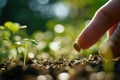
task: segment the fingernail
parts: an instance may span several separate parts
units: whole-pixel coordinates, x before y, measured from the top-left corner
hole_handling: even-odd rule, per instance
[[[80,52],[81,48],[79,44],[78,43],[74,43],[74,45],[73,45],[76,51]]]

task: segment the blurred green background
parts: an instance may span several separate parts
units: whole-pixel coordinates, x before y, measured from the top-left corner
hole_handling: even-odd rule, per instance
[[[55,26],[55,24],[62,24],[63,26],[66,25],[70,25],[71,27],[78,28],[84,23],[88,20],[90,20],[93,15],[98,8],[104,4],[104,3],[109,0],[0,0],[0,24],[2,24],[7,21],[11,21],[20,23],[21,24],[25,24],[29,26],[28,29],[28,33],[30,34],[36,30],[38,30],[45,31],[50,29],[48,28],[51,28]]]
[[[73,46],[72,46],[75,41],[75,40],[81,31],[85,26],[91,19],[96,11],[98,9],[109,0],[0,0],[0,25],[3,25],[6,21],[10,21],[19,23],[21,25],[27,25],[28,27],[23,33],[21,30],[20,35],[21,33],[23,38],[27,37],[32,38],[39,42],[38,46],[36,47],[37,51],[35,53],[34,49],[32,52],[36,54],[44,54],[43,58],[44,57],[52,56],[56,58],[56,57],[60,56],[73,58],[77,56],[75,55],[80,55],[80,53],[77,53],[73,48]],[[102,40],[100,40],[95,46],[88,50],[81,52],[84,53],[95,53],[98,49],[98,47]]]

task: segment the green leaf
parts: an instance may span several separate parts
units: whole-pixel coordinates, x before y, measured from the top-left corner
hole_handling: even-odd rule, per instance
[[[4,26],[0,26],[0,30],[5,30],[5,27]]]
[[[35,40],[31,39],[31,41],[33,44],[38,45],[38,42]]]
[[[9,21],[5,23],[4,26],[8,28],[8,29],[14,33],[18,31],[20,29],[20,25],[18,23],[14,23]]]

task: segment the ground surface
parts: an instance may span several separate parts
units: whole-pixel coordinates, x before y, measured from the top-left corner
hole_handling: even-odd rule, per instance
[[[114,69],[113,70],[109,70],[110,65],[108,63],[107,67],[108,69],[106,73],[103,67],[103,60],[97,55],[96,55],[90,58],[82,58],[73,60],[61,59],[52,61],[48,60],[40,61],[33,59],[28,60],[25,67],[24,65],[23,67],[23,63],[20,61],[18,61],[14,62],[11,66],[11,61],[9,60],[5,62],[6,63],[0,65],[0,80],[120,80],[120,76],[119,78],[120,72],[120,60],[118,59],[117,61],[113,61],[114,67]]]

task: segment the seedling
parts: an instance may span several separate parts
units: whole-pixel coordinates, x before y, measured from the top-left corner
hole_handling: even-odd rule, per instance
[[[27,52],[29,45],[28,43],[37,44],[37,42],[35,40],[27,38],[23,39],[25,38],[18,40],[19,41],[14,40],[14,38],[17,34],[16,33],[21,29],[27,28],[27,26],[21,26],[20,24],[16,23],[14,23],[9,21],[5,23],[4,26],[0,26],[0,30],[1,36],[0,34],[1,40],[0,38],[1,42],[0,40],[1,44],[0,43],[1,48],[6,48],[2,51],[6,51],[7,52],[9,56],[7,57],[10,57],[12,60],[11,64],[13,64],[13,62],[16,58],[18,53],[19,53],[18,48],[20,45],[24,48],[24,65],[25,65],[27,53],[28,51]],[[6,42],[8,44],[3,44],[2,42]]]
[[[39,44],[38,43],[38,42],[32,39],[26,38],[20,41],[16,42],[16,44],[21,46],[22,48],[23,46],[24,52],[23,50],[24,58],[24,67],[26,63],[27,54],[31,43],[35,45]]]

